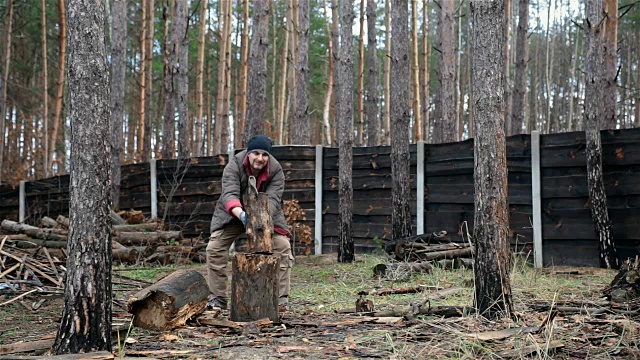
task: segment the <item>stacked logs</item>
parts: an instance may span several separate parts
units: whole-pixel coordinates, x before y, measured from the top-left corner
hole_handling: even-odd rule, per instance
[[[374,267],[374,275],[382,277],[393,278],[404,277],[413,273],[427,273],[431,271],[434,265],[446,269],[457,269],[462,268],[469,269],[473,267],[473,257],[475,250],[474,245],[463,242],[453,242],[445,230],[437,233],[417,235],[400,240],[386,243],[384,247],[386,253],[399,262],[384,264],[379,264]]]
[[[112,211],[112,255],[114,263],[134,264],[139,263],[150,263],[171,264],[188,262],[193,261],[202,262],[205,256],[198,250],[204,250],[204,241],[198,238],[192,239],[182,239],[180,231],[161,231],[162,226],[157,221],[149,220],[145,221],[144,217],[140,217],[136,211],[133,215],[125,212],[123,217]],[[7,237],[6,244],[32,254],[45,247],[51,255],[61,259],[67,259],[66,251],[69,232],[69,219],[61,215],[55,219],[46,216],[41,219],[40,227],[30,225],[9,220],[3,220],[0,225],[0,231],[5,234],[0,236]]]

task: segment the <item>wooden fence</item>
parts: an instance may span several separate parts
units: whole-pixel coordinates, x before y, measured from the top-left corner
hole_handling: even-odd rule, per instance
[[[598,250],[589,207],[586,168],[584,132],[545,135],[518,135],[507,138],[508,186],[511,239],[512,246],[520,252],[539,255],[537,265],[599,265]],[[210,218],[220,193],[220,177],[228,159],[226,154],[212,157],[191,158],[186,161],[160,160],[149,163],[122,166],[121,208],[141,210],[148,216],[155,215],[182,231],[185,236],[208,236]],[[474,210],[474,166],[473,139],[461,142],[435,145],[420,143],[410,146],[411,197],[409,201],[414,219],[413,232],[431,232],[445,230],[456,237],[473,232]],[[275,146],[273,154],[283,166],[287,183],[283,200],[296,199],[307,214],[304,223],[315,229],[315,243],[311,251],[327,253],[336,251],[338,238],[338,152],[336,148],[304,146]],[[615,240],[621,257],[635,256],[640,250],[640,129],[602,131],[604,177]],[[357,252],[369,252],[379,249],[380,242],[391,237],[391,163],[389,146],[353,148],[353,229]],[[69,177],[65,176],[23,183],[23,218],[32,223],[46,215],[68,214],[68,193]],[[20,189],[3,186],[0,190],[0,218],[20,219]],[[297,252],[309,251],[300,244],[296,244]],[[539,246],[534,246],[535,234],[539,234]]]

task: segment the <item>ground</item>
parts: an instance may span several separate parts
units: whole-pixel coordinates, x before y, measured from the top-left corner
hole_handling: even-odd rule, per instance
[[[372,300],[376,311],[398,312],[432,298],[425,306],[471,306],[473,301],[473,271],[436,269],[431,273],[410,276],[393,276],[389,279],[377,279],[372,276],[372,267],[387,260],[383,256],[361,255],[354,264],[337,264],[333,256],[297,257],[292,280],[291,309],[282,315],[281,324],[242,326],[205,326],[189,321],[185,327],[166,332],[153,332],[129,326],[130,318],[123,308],[128,295],[146,285],[142,281],[154,281],[173,271],[176,267],[150,268],[132,268],[118,267],[114,269],[114,325],[123,328],[120,339],[114,336],[114,354],[118,355],[176,359],[336,359],[374,358],[391,359],[437,359],[518,358],[577,359],[640,358],[640,326],[638,313],[621,314],[625,310],[607,311],[608,305],[601,296],[602,289],[615,277],[615,271],[587,268],[553,268],[541,270],[532,269],[525,261],[517,260],[511,274],[516,320],[490,321],[474,315],[445,318],[407,314],[403,317],[381,316],[371,313],[364,316],[353,314],[358,292],[386,288],[404,288],[424,284],[424,292],[399,295],[366,295],[367,299]],[[0,309],[0,345],[54,337],[61,313],[62,295],[45,296],[41,295],[7,305]],[[37,310],[27,309],[31,304],[44,298],[48,300]],[[205,273],[205,268],[200,264],[191,266]]]

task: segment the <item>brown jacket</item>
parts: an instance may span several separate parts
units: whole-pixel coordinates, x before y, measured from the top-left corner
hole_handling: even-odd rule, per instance
[[[210,229],[211,233],[222,228],[233,221],[241,221],[231,214],[227,208],[229,204],[237,203],[239,201],[244,209],[243,195],[247,193],[249,177],[245,169],[244,164],[246,153],[246,149],[231,158],[229,162],[225,167],[222,178],[222,193],[216,205],[211,222]],[[268,175],[264,181],[259,185],[258,191],[267,193],[269,196],[269,209],[272,221],[272,225],[281,228],[290,234],[282,209],[282,197],[284,189],[285,177],[281,166],[277,160],[271,155],[269,155],[268,167],[262,171],[268,171]]]

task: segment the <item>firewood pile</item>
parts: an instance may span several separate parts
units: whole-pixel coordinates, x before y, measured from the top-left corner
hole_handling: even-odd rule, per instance
[[[154,219],[145,219],[142,211],[131,211],[111,212],[112,226],[112,256],[114,264],[177,264],[191,262],[204,262],[206,242],[202,238],[183,239],[180,231],[163,231],[161,224]],[[52,256],[65,262],[67,256],[67,242],[69,234],[69,219],[60,215],[55,219],[48,217],[43,217],[39,227],[4,219],[0,225],[0,237],[6,237],[6,246],[17,249],[26,254],[42,254],[44,249]]]
[[[429,273],[435,265],[445,269],[472,268],[475,249],[473,245],[469,243],[453,241],[446,231],[442,231],[429,234],[422,234],[395,241],[389,241],[383,245],[385,251],[391,259],[398,261],[387,264],[379,264],[374,267],[374,276],[385,277],[394,280],[399,280],[413,273]]]
[[[620,270],[616,275],[608,287],[605,288],[603,292],[607,299],[614,303],[634,305],[635,308],[640,309],[640,257],[636,257],[635,260],[628,259],[623,264]]]

